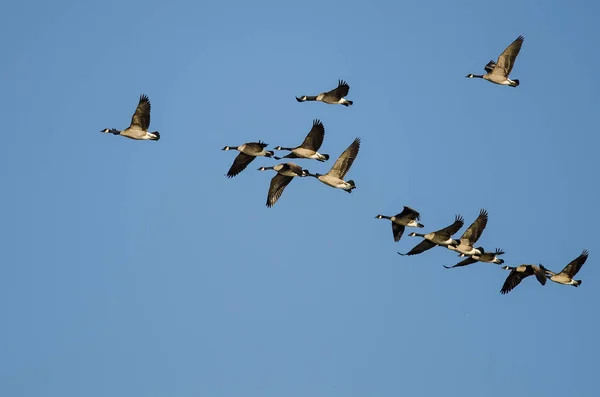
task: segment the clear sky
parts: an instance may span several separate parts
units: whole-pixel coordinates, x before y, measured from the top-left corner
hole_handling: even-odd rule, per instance
[[[555,1],[273,2],[119,1],[56,1],[3,2],[0,7],[2,168],[0,247],[0,395],[13,397],[180,396],[306,397],[347,396],[597,396],[600,257],[595,230],[600,219],[598,192],[599,27],[600,4],[590,1]],[[584,281],[580,288],[526,280],[508,295],[498,294],[508,272],[491,263],[450,270],[441,267],[458,262],[457,254],[440,247],[413,257],[400,257],[420,240],[406,235],[395,244],[389,221],[375,220],[375,214],[395,215],[405,204],[420,211],[425,233],[444,227],[460,213],[468,226],[483,207],[489,211],[489,223],[479,242],[487,249],[504,248],[506,264],[541,263],[556,272],[587,248],[591,255],[577,277]],[[273,147],[299,145],[317,117],[327,130],[321,152],[332,154],[329,162],[295,161],[312,172],[324,173],[356,136],[362,138],[361,152],[347,176],[358,185],[351,195],[310,178],[293,180],[273,209],[264,206],[272,172],[258,172],[256,168],[278,162],[260,157],[234,179],[224,177],[237,153],[220,151],[223,146],[261,140]],[[469,73],[478,73],[520,34],[526,39],[511,76],[522,83],[517,89],[464,78]],[[152,100],[151,129],[161,132],[161,140],[140,142],[99,132],[102,128],[127,128],[142,92]],[[335,87],[339,78],[349,82],[352,107],[296,102],[293,96],[317,94]]]

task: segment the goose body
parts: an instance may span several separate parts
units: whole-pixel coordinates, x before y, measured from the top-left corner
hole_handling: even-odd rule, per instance
[[[350,145],[340,156],[327,174],[320,174],[316,173],[314,174],[308,173],[308,175],[316,178],[323,183],[334,188],[338,188],[350,193],[357,187],[352,179],[345,182],[344,178],[357,156],[360,148],[360,138],[356,138]]]
[[[222,150],[226,151],[231,150],[236,150],[240,152],[234,161],[227,174],[227,178],[231,178],[237,175],[247,167],[257,156],[273,157],[274,152],[265,150],[267,144],[263,142],[259,141],[257,142],[251,142],[245,143],[239,146],[225,146]]]
[[[287,185],[292,181],[294,177],[303,177],[307,176],[309,172],[308,170],[304,170],[299,166],[294,163],[288,162],[269,167],[261,167],[257,170],[263,171],[268,170],[273,170],[278,173],[271,179],[271,181],[267,197],[266,206],[271,207],[278,201]]]
[[[484,247],[478,247],[477,250],[482,254],[474,254],[462,261],[452,266],[443,266],[447,269],[459,267],[466,266],[473,264],[477,262],[481,262],[499,264],[503,264],[504,260],[498,257],[505,253],[501,250],[496,248],[495,252],[485,252]]]
[[[538,266],[529,264],[524,264],[516,267],[504,266],[503,265],[503,269],[510,270],[510,274],[508,275],[501,289],[500,294],[506,294],[512,290],[518,285],[520,284],[522,280],[534,274],[539,283],[543,286],[545,285],[547,280],[545,272],[546,269],[541,265]]]
[[[460,256],[477,255],[484,254],[478,248],[474,248],[474,244],[478,241],[487,224],[488,218],[488,214],[486,210],[482,209],[476,219],[463,234],[458,241],[452,241],[454,242],[446,247],[449,249],[458,252]]]
[[[120,135],[133,140],[152,140],[157,141],[161,138],[159,131],[149,132],[151,105],[148,97],[144,93],[140,97],[138,104],[131,120],[130,126],[124,130],[112,129],[107,128],[100,131],[104,133],[111,133],[115,135]]]
[[[424,238],[422,242],[418,244],[405,254],[398,252],[398,254],[407,256],[419,254],[428,250],[438,245],[441,246],[446,246],[453,243],[452,235],[454,235],[465,224],[462,216],[456,214],[454,223],[437,231],[425,234],[415,233],[417,232],[411,232],[409,236],[419,237]]]
[[[339,80],[336,88],[326,92],[323,92],[315,96],[308,96],[304,95],[300,97],[296,97],[297,102],[312,101],[318,101],[329,104],[339,104],[343,105],[347,107],[353,104],[353,101],[345,99],[349,92],[350,87],[344,80]]]
[[[560,273],[556,273],[549,270],[545,269],[547,276],[550,276],[550,280],[556,283],[566,285],[571,285],[577,287],[583,282],[580,280],[574,280],[573,278],[579,271],[588,258],[589,252],[588,250],[584,250],[581,254],[567,265]]]
[[[379,214],[375,217],[378,219],[386,219],[391,221],[394,241],[398,242],[401,238],[404,232],[405,227],[415,227],[422,228],[425,226],[417,221],[421,220],[420,219],[420,213],[410,207],[404,206],[403,210],[399,213],[393,216],[387,216]]]
[[[520,51],[524,40],[524,36],[519,36],[516,40],[511,43],[501,54],[496,62],[491,61],[484,67],[486,74],[484,75],[468,74],[466,78],[481,78],[498,85],[504,85],[514,87],[516,87],[520,84],[518,79],[511,80],[509,76],[513,68],[516,58]]]
[[[322,162],[328,160],[330,156],[327,154],[322,154],[318,152],[324,140],[325,130],[321,120],[315,119],[312,127],[302,144],[294,148],[286,148],[279,146],[275,147],[274,150],[286,150],[292,152],[282,158],[294,158],[315,159]],[[273,157],[277,160],[283,159],[280,157]]]

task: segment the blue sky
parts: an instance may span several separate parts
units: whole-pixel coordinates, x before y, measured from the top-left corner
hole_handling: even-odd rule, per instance
[[[596,2],[504,2],[500,5],[478,1],[434,2],[258,2],[57,1],[6,3],[0,6],[2,150],[0,317],[0,394],[7,396],[353,396],[565,396],[595,396],[600,324],[593,305],[599,301],[596,230],[600,215],[597,204],[597,123],[600,56],[597,51],[599,6]],[[498,294],[508,272],[488,263],[446,271],[442,266],[456,263],[456,254],[438,247],[415,257],[400,257],[420,240],[406,236],[395,244],[389,224],[373,217],[398,213],[405,204],[420,211],[426,231],[439,230],[461,213],[467,225],[486,207],[490,219],[480,241],[485,248],[504,248],[506,264],[539,263],[557,271],[587,248],[591,255],[578,275],[584,282],[578,289],[549,282],[543,288],[531,277],[506,296]],[[316,117],[327,129],[322,151],[334,157],[328,162],[296,161],[312,172],[324,173],[355,137],[362,137],[361,151],[348,175],[358,186],[351,195],[310,178],[294,180],[273,208],[264,206],[272,174],[255,170],[277,162],[260,157],[234,179],[224,177],[236,154],[219,149],[261,139],[273,146],[299,145]],[[463,77],[479,72],[521,33],[526,39],[511,76],[522,83],[513,89]],[[142,92],[152,100],[151,130],[161,131],[160,142],[139,142],[99,132],[103,128],[126,128]],[[349,82],[352,107],[296,102],[294,96],[333,89],[340,78]]]

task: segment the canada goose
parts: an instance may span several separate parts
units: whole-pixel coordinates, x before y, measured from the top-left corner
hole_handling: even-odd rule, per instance
[[[512,270],[506,279],[500,292],[502,294],[506,294],[520,284],[523,279],[534,274],[539,282],[543,287],[546,283],[545,269],[541,264],[539,267],[534,265],[528,264],[524,264],[516,267],[505,266],[501,267],[506,270]]]
[[[228,179],[234,177],[242,171],[258,156],[272,157],[275,153],[272,151],[267,151],[263,149],[269,144],[260,141],[258,142],[251,142],[238,146],[225,146],[222,150],[228,151],[229,150],[238,150],[239,152],[227,174]]]
[[[448,249],[459,252],[462,256],[477,254],[481,255],[483,252],[473,247],[480,237],[487,224],[488,218],[487,210],[481,209],[479,215],[476,219],[463,234],[458,241],[454,239],[453,243],[447,246]]]
[[[271,179],[271,181],[267,197],[266,206],[271,207],[275,204],[282,194],[286,186],[291,182],[294,177],[304,177],[308,175],[309,171],[303,169],[295,163],[288,162],[269,167],[261,167],[257,170],[263,171],[268,170],[273,170],[278,173]]]
[[[291,152],[282,158],[296,158],[314,159],[323,162],[329,159],[329,154],[325,154],[317,153],[323,142],[325,131],[324,127],[321,121],[317,119],[314,119],[312,127],[302,144],[294,148],[284,148],[280,146],[275,147],[274,150],[286,150]],[[283,159],[279,157],[274,157],[274,159],[278,160]]]
[[[149,124],[150,126],[150,119],[151,105],[148,97],[144,93],[140,97],[138,105],[133,116],[129,127],[122,131],[115,129],[109,129],[107,128],[100,131],[104,133],[111,133],[115,135],[119,135],[136,140],[153,140],[157,141],[160,139],[160,135],[158,131],[148,132]]]
[[[411,249],[408,253],[404,254],[398,252],[398,254],[407,256],[419,254],[430,249],[436,245],[445,246],[453,242],[452,235],[456,233],[464,224],[463,216],[457,215],[456,214],[454,223],[444,228],[437,231],[426,234],[420,234],[412,231],[408,236],[415,236],[422,237],[424,240]]]
[[[518,79],[512,80],[508,77],[512,70],[517,56],[518,55],[524,40],[524,36],[519,36],[516,40],[511,43],[501,54],[496,62],[490,61],[484,68],[487,73],[483,75],[468,74],[466,78],[482,78],[496,84],[503,85],[507,85],[512,87],[516,87],[520,84]]]
[[[550,280],[556,283],[577,287],[583,282],[580,280],[574,280],[573,278],[579,271],[587,259],[589,254],[588,250],[584,250],[577,258],[572,261],[558,274],[547,269],[545,269],[546,274],[550,276]]]
[[[360,147],[360,138],[355,138],[348,148],[341,154],[327,174],[314,174],[308,173],[308,175],[316,178],[323,183],[332,187],[342,189],[350,194],[356,187],[355,182],[352,180],[344,181],[343,179],[349,170],[358,154]]]
[[[472,255],[468,258],[452,266],[443,266],[447,269],[465,266],[478,262],[492,263],[499,264],[503,264],[504,260],[497,257],[505,253],[501,250],[496,248],[495,252],[485,252],[484,247],[478,247],[477,250],[483,254],[476,254]]]
[[[345,99],[349,92],[350,86],[346,82],[342,80],[338,80],[338,87],[327,92],[323,92],[315,96],[308,96],[304,95],[300,97],[296,97],[297,102],[312,101],[320,101],[329,104],[339,104],[343,105],[347,107],[353,104],[353,101]]]
[[[378,219],[386,219],[391,220],[394,241],[397,242],[400,240],[404,232],[406,226],[411,227],[418,227],[423,229],[424,225],[418,222],[420,219],[420,213],[410,207],[404,206],[403,210],[399,213],[391,217],[379,214],[375,217]]]

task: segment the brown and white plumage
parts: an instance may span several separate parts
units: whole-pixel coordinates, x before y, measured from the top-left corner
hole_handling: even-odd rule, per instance
[[[420,213],[410,207],[404,206],[403,210],[399,213],[393,216],[387,216],[379,214],[375,217],[378,219],[386,219],[391,220],[394,241],[398,242],[401,238],[406,227],[418,227],[423,229],[424,225],[418,222],[420,219]]]
[[[519,80],[517,79],[512,80],[508,77],[513,69],[516,58],[520,51],[524,40],[524,36],[520,36],[514,41],[501,53],[496,62],[491,61],[485,66],[486,74],[484,75],[480,75],[470,74],[465,77],[470,78],[482,78],[496,84],[514,87],[519,86]]]
[[[326,154],[317,153],[322,145],[324,139],[325,131],[323,124],[319,119],[314,119],[312,127],[301,145],[294,148],[286,148],[279,146],[275,147],[274,150],[286,150],[292,152],[282,158],[296,158],[315,159],[322,162],[328,160],[330,156]],[[283,159],[280,157],[273,157],[277,160]]]
[[[297,102],[312,101],[320,101],[329,104],[339,104],[343,105],[347,107],[353,104],[353,101],[345,99],[349,92],[350,87],[344,80],[339,80],[336,88],[326,92],[323,92],[316,96],[308,96],[304,95],[300,97],[296,97]]]
[[[303,170],[301,167],[294,163],[289,162],[276,165],[272,167],[261,167],[257,170],[263,171],[268,170],[274,170],[278,173],[271,179],[271,181],[267,197],[266,206],[271,207],[278,201],[287,185],[292,181],[294,177],[304,177],[308,175],[308,170]]]
[[[158,131],[148,132],[150,122],[151,104],[148,97],[143,93],[140,97],[138,104],[134,113],[132,116],[130,126],[124,130],[121,131],[116,129],[105,129],[100,132],[107,133],[111,133],[115,135],[120,135],[130,139],[139,140],[154,140],[156,141],[160,139],[160,134]]]
[[[344,181],[344,177],[348,172],[357,156],[360,148],[360,138],[355,138],[348,148],[340,155],[330,170],[327,174],[308,174],[308,175],[316,178],[326,185],[336,188],[341,188],[349,193],[356,187],[353,180]]]
[[[453,242],[452,236],[464,225],[464,220],[462,216],[456,214],[455,221],[450,225],[437,231],[426,234],[422,234],[414,232],[410,233],[409,236],[413,236],[422,237],[424,240],[418,244],[405,254],[398,252],[398,254],[407,256],[419,254],[428,250],[437,245],[442,246],[446,246]]]
[[[236,157],[226,176],[231,178],[237,175],[247,167],[256,157],[261,156],[269,157],[273,156],[274,152],[265,150],[265,146],[269,146],[266,143],[259,141],[257,142],[249,142],[239,146],[225,146],[222,150],[228,151],[229,150],[237,150],[240,152]]]
[[[538,266],[529,264],[524,264],[516,267],[503,266],[503,269],[510,270],[510,272],[505,281],[501,289],[500,294],[506,294],[515,288],[516,286],[520,284],[522,280],[534,274],[539,283],[543,286],[546,284],[545,268],[541,265]]]
[[[498,264],[503,264],[505,261],[497,256],[505,254],[502,250],[496,248],[495,252],[485,252],[484,247],[478,247],[477,250],[483,253],[481,254],[474,254],[460,262],[452,266],[448,266],[442,265],[447,269],[466,266],[473,264],[477,262],[493,263]]]
[[[576,258],[569,263],[560,273],[556,273],[547,269],[545,269],[547,275],[550,276],[550,280],[556,283],[577,287],[583,282],[580,280],[574,280],[573,278],[580,270],[583,265],[586,261],[589,255],[589,250],[583,250],[583,252]]]
[[[483,231],[487,225],[488,219],[488,214],[485,209],[481,209],[479,214],[475,221],[468,227],[458,241],[455,240],[453,243],[447,246],[448,249],[459,252],[462,256],[476,254],[483,254],[478,249],[474,248],[474,244],[478,241]]]

